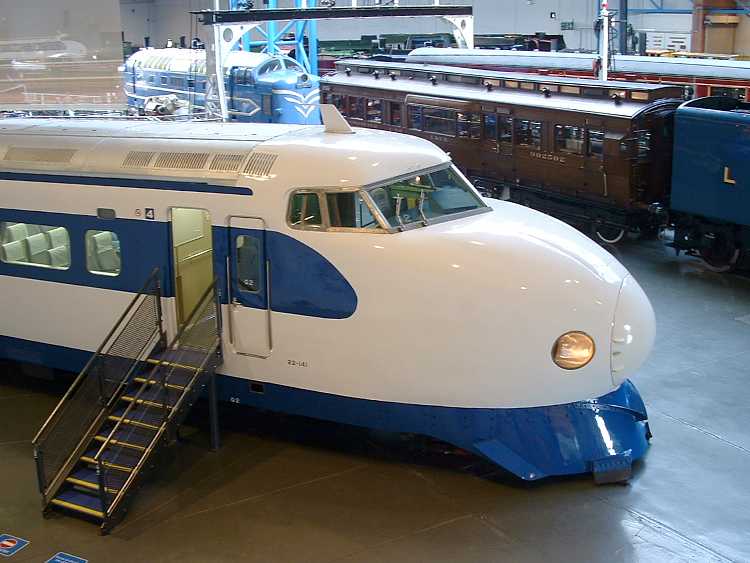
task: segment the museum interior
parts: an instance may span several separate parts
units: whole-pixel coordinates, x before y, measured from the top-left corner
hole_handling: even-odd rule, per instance
[[[0,477],[0,555],[12,562],[369,562],[750,562],[750,412],[747,407],[750,376],[750,0],[55,0],[0,0]]]

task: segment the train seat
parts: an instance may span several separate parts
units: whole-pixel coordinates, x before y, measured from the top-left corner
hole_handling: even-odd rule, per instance
[[[109,231],[103,231],[96,234],[92,237],[93,241],[93,256],[98,267],[96,271],[112,273],[119,273],[121,265],[119,253],[115,247],[113,239],[113,233]]]
[[[61,246],[68,246],[69,242],[69,239],[67,231],[64,227],[56,227],[49,230],[45,233],[49,243],[49,248],[53,248]]]
[[[22,262],[23,263],[28,262],[28,256],[24,239],[23,240],[14,241],[3,244],[0,248],[2,252],[1,258],[3,262],[14,263]]]
[[[25,240],[27,247],[29,261],[32,263],[44,265],[49,265],[49,256],[47,252],[50,247],[48,240],[44,233],[40,232],[27,237]]]
[[[4,233],[3,242],[7,243],[10,242],[21,241],[25,239],[29,234],[27,225],[24,223],[7,224]]]
[[[51,267],[58,268],[68,268],[70,265],[70,255],[68,245],[54,247],[46,251],[47,255],[48,263]]]

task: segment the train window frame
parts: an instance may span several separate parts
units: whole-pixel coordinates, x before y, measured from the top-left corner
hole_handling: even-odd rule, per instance
[[[604,143],[606,136],[606,129],[592,129],[588,128],[586,132],[586,155],[591,158],[604,159]],[[600,148],[599,152],[592,151],[592,133],[596,134],[601,136],[600,144]]]
[[[457,137],[458,131],[458,115],[459,111],[455,109],[435,106],[426,106],[422,106],[422,131],[434,135],[438,135],[446,137]],[[432,123],[439,124],[452,123],[452,133],[439,130],[438,128],[430,129],[427,125]],[[452,114],[452,117],[446,117],[429,112],[445,112],[445,114]]]
[[[162,76],[161,75],[160,80],[162,86],[166,86],[168,81],[168,79],[166,76]]]
[[[422,131],[423,123],[423,106],[416,104],[407,104],[407,128],[411,130]],[[418,125],[415,125],[415,115],[418,115]]]
[[[482,129],[483,125],[482,118],[482,112],[476,111],[456,111],[456,137],[466,140],[476,141],[482,139]],[[469,134],[462,135],[462,124],[463,126],[463,131],[465,131]]]
[[[320,190],[310,189],[299,189],[291,192],[288,203],[286,217],[287,224],[290,228],[298,230],[324,232],[327,228],[326,219],[324,212],[325,201],[321,196]],[[320,224],[310,223],[304,223],[300,224],[300,221],[295,222],[292,215],[294,210],[295,198],[299,196],[308,196],[313,195],[317,198],[318,204],[318,212],[320,219]]]
[[[390,230],[384,225],[386,224],[377,207],[371,199],[369,193],[363,189],[357,188],[322,188],[320,191],[325,205],[324,218],[326,232],[352,232],[363,233],[382,234]],[[359,197],[361,202],[365,205],[369,214],[373,221],[364,226],[347,226],[333,225],[331,219],[331,208],[329,200],[330,196],[336,196],[343,194],[352,194]]]
[[[366,101],[365,112],[365,117],[367,122],[382,125],[384,122],[384,101],[378,98],[370,98],[368,97]],[[376,103],[378,109],[374,109]],[[379,119],[375,117],[379,115]],[[373,109],[371,114],[371,108]]]
[[[587,148],[586,141],[586,134],[585,127],[581,125],[563,124],[555,124],[553,130],[554,148],[556,152],[573,155],[585,156]],[[581,144],[576,148],[569,148],[567,145],[569,140],[577,141]],[[567,132],[573,129],[579,138],[561,135],[562,132]]]
[[[560,93],[565,94],[580,95],[581,93],[581,89],[579,86],[561,85],[560,88]]]
[[[403,111],[404,103],[400,101],[389,101],[387,105],[388,107],[388,120],[387,124],[394,127],[403,128],[404,124]],[[394,116],[398,116],[397,123]],[[394,107],[399,107],[395,112]]]
[[[514,145],[527,148],[533,150],[539,151],[543,150],[544,144],[544,136],[545,123],[534,119],[517,118],[513,120],[513,131],[512,136]],[[536,143],[527,143],[521,141],[527,136],[519,134],[519,129],[524,123],[528,124],[528,134],[530,139],[538,139]],[[539,132],[538,137],[534,136],[535,125]]]
[[[366,117],[367,102],[367,98],[364,96],[356,96],[348,95],[347,106],[348,109],[347,114],[347,118],[355,120],[365,121]],[[358,103],[361,103],[361,114],[354,114],[354,109]]]
[[[650,97],[648,91],[630,91],[630,99],[633,101],[645,102],[648,101]]]
[[[111,277],[118,277],[122,272],[122,250],[120,238],[115,231],[96,229],[87,229],[84,234],[85,251],[86,261],[86,269],[90,274]],[[104,250],[112,250],[117,259],[118,265],[115,270],[101,268],[101,263],[98,264],[99,268],[94,268],[98,265],[93,263],[93,259],[97,250],[93,246],[96,237],[102,234],[107,234],[112,235],[111,239],[112,247]]]
[[[236,265],[234,275],[238,290],[241,292],[257,295],[262,291],[262,278],[263,274],[261,260],[257,259],[262,255],[261,251],[260,240],[258,237],[249,235],[239,234],[235,236],[234,245],[234,257]],[[245,261],[240,258],[241,255],[240,250],[244,248],[252,248],[256,249],[256,268],[252,273],[254,277],[241,277],[241,266]],[[249,246],[245,246],[246,241],[250,242]],[[242,245],[239,245],[240,241],[242,241]]]
[[[0,221],[0,262],[10,265],[27,266],[63,271],[70,270],[72,263],[72,250],[70,232],[67,227],[60,225],[51,225],[32,223],[8,221]],[[34,256],[44,255],[51,262],[53,257],[52,251],[62,249],[57,254],[62,253],[66,260],[59,266],[32,261],[32,244],[36,245],[38,241],[43,241],[42,244],[45,248],[40,247]],[[18,253],[23,252],[24,260],[8,259],[8,252]],[[12,240],[7,240],[7,231],[12,228],[18,231],[18,238],[14,234]],[[29,226],[34,227],[33,232],[29,234]],[[15,229],[16,225],[22,225],[23,229],[19,228]],[[53,231],[57,231],[55,235],[49,234]],[[35,239],[30,243],[29,238]],[[59,232],[60,228],[65,232]]]

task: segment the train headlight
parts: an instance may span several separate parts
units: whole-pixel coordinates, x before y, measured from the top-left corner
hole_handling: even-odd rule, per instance
[[[571,370],[580,368],[588,364],[595,354],[595,345],[593,339],[585,333],[578,331],[572,331],[564,334],[557,339],[552,350],[552,357],[555,364],[564,369]]]

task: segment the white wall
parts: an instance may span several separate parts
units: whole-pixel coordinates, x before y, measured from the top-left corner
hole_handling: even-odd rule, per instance
[[[517,33],[532,34],[536,32],[559,34],[562,21],[574,21],[575,30],[563,32],[568,47],[575,49],[596,49],[593,24],[598,15],[600,0],[445,0],[447,4],[474,4],[476,33]],[[154,46],[161,46],[169,37],[176,41],[181,34],[190,37],[191,21],[188,11],[213,7],[213,0],[121,0],[123,23],[127,40],[140,44],[144,35],[150,35]],[[357,39],[362,35],[385,33],[429,33],[450,31],[450,26],[436,18],[372,18],[374,19],[319,21],[319,35],[322,40]],[[641,29],[690,33],[691,15],[632,15],[629,19],[637,30]],[[692,8],[692,0],[664,0],[667,8]],[[649,0],[629,0],[630,8],[653,8]],[[402,5],[431,5],[433,0],[402,0]],[[292,7],[294,0],[279,0],[279,7]],[[375,0],[359,0],[358,5],[373,5]],[[337,0],[337,6],[351,5],[351,0]],[[610,0],[610,9],[618,9],[618,0]],[[206,30],[199,26],[199,37],[205,38]],[[556,19],[549,18],[551,11],[556,13]],[[228,5],[228,0],[222,0],[222,6]],[[263,0],[256,0],[256,5],[260,5]]]

